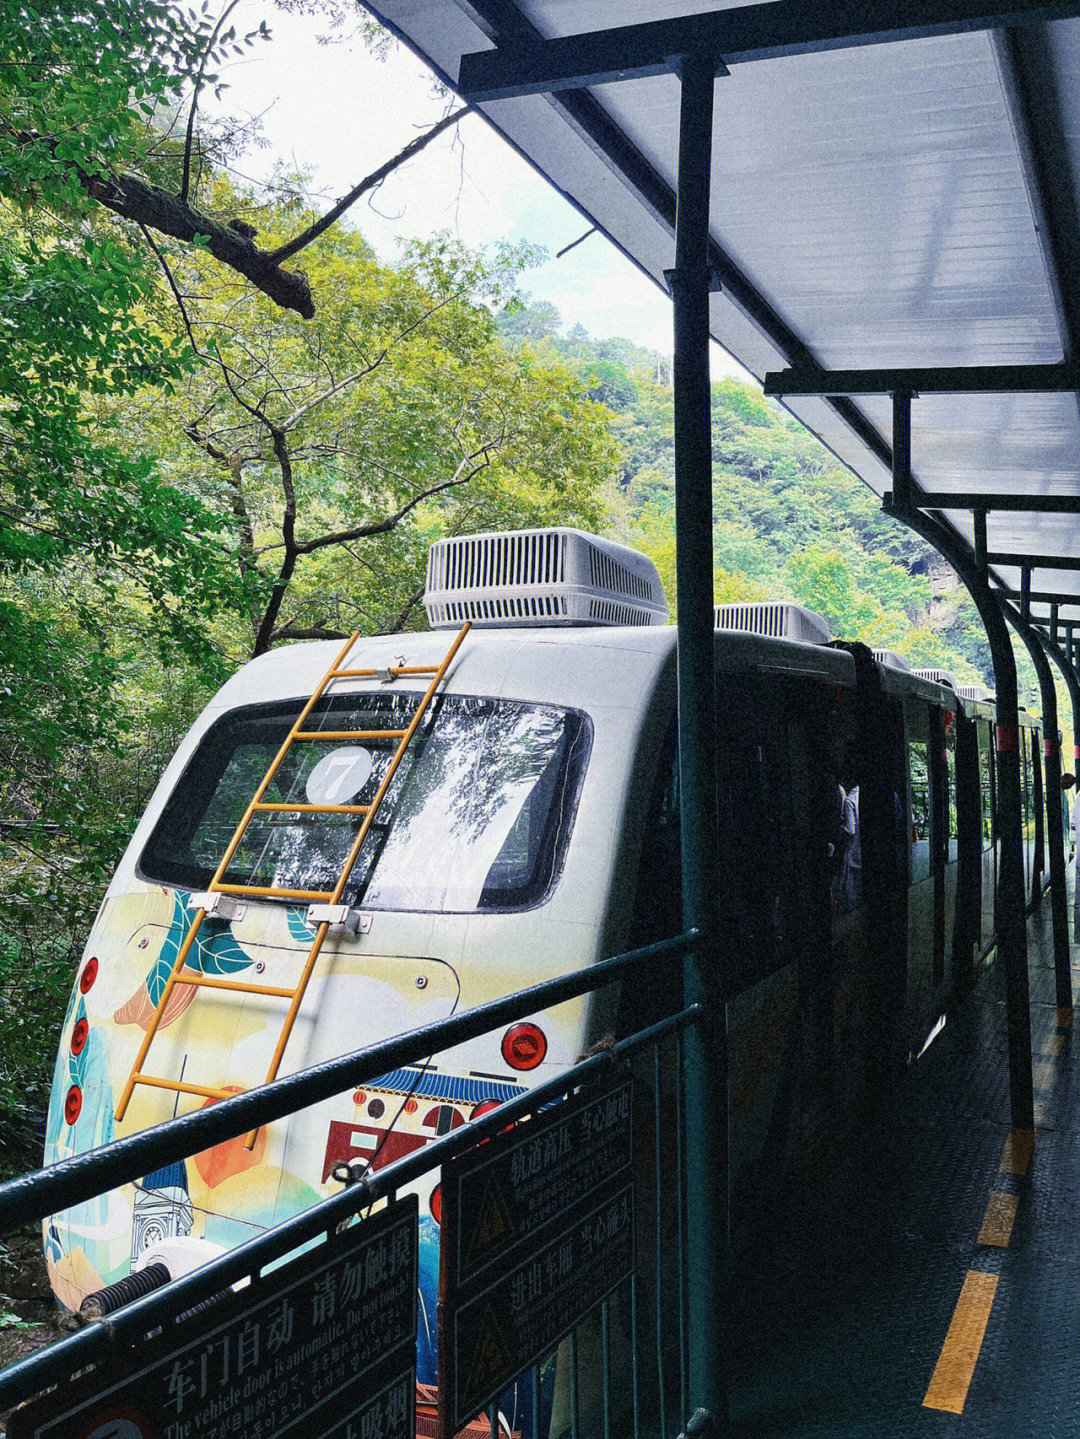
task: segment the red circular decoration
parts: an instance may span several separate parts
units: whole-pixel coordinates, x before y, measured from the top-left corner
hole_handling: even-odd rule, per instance
[[[71,1035],[70,1048],[73,1055],[79,1055],[85,1046],[89,1031],[89,1025],[86,1018],[80,1018],[75,1024]]]
[[[405,1112],[409,1114],[415,1113],[418,1107],[417,1100],[410,1098],[405,1101],[404,1108]]]
[[[523,1022],[511,1027],[504,1035],[501,1044],[502,1057],[511,1068],[520,1071],[529,1071],[536,1068],[544,1059],[547,1049],[547,1040],[541,1029],[531,1022]]]
[[[88,992],[95,982],[98,973],[99,963],[97,957],[91,957],[85,966],[79,981],[80,991],[84,994]]]
[[[78,1119],[81,1112],[83,1099],[81,1089],[77,1086],[72,1086],[69,1090],[65,1099],[64,1112],[65,1121],[69,1125],[74,1125]]]
[[[429,1205],[431,1213],[437,1224],[441,1225],[441,1185],[438,1185],[432,1192],[429,1198]]]
[[[358,1105],[362,1105],[366,1099],[366,1094],[362,1089],[358,1089],[352,1094],[353,1102]]]
[[[492,1111],[500,1106],[500,1101],[489,1098],[478,1103],[472,1112],[470,1118],[475,1120]]]

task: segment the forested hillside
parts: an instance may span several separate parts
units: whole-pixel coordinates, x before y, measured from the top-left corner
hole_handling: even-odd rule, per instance
[[[989,654],[976,610],[948,567],[917,537],[882,513],[878,499],[775,402],[765,399],[757,388],[728,380],[713,385],[715,596],[717,601],[787,597],[827,616],[835,635],[895,650],[913,666],[943,666],[962,681],[993,685]],[[562,335],[557,312],[550,305],[530,305],[503,314],[500,325],[509,345],[529,347],[578,373],[590,395],[612,411],[611,427],[622,448],[621,466],[609,485],[608,534],[648,551],[657,563],[670,597],[674,601],[674,464],[669,360],[621,340],[593,341],[579,328]]]

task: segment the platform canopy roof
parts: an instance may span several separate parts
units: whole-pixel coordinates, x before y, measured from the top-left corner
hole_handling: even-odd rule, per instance
[[[673,260],[680,56],[707,47],[723,61],[717,81],[712,174],[712,333],[878,494],[891,490],[893,391],[912,390],[911,466],[916,505],[939,513],[974,546],[983,503],[991,573],[1013,594],[1029,586],[1033,616],[1046,619],[1050,597],[1061,600],[1060,618],[1080,621],[1080,374],[1080,40],[1080,5],[981,0],[843,0],[782,0],[750,5],[663,0],[378,0],[379,15],[499,129],[565,195],[660,285]]]

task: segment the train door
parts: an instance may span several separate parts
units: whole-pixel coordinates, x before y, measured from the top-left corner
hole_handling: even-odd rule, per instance
[[[1030,764],[1030,733],[1022,724],[1019,729],[1021,825],[1024,884],[1026,899],[1029,905],[1033,899],[1032,872],[1034,854],[1032,839],[1033,830],[1032,821],[1032,788]]]
[[[925,701],[906,700],[905,705],[906,748],[908,765],[908,831],[909,835],[908,892],[908,1014],[912,1022],[932,1008],[935,966],[935,884],[934,839],[939,827],[934,823],[933,810],[937,789],[932,778],[934,773],[930,709]]]
[[[722,926],[729,945],[728,1038],[731,1130],[730,1179],[734,1210],[745,1218],[757,1213],[800,1148],[803,1136],[802,1115],[830,1061],[819,1013],[829,957],[819,944],[813,912],[817,858],[812,847],[813,777],[807,762],[815,704],[808,703],[805,723],[790,729],[783,682],[742,674],[717,676],[718,820],[730,866],[722,877]]]
[[[931,705],[929,712],[929,737],[928,758],[931,818],[930,831],[930,856],[933,887],[932,972],[934,990],[940,989],[945,978],[946,926],[946,897],[945,886],[950,780],[945,747],[945,731],[943,711]]]
[[[1032,758],[1035,857],[1034,862],[1034,888],[1036,896],[1042,891],[1048,871],[1046,852],[1046,830],[1043,762],[1040,741],[1040,730],[1034,729],[1029,732]]]
[[[981,891],[981,826],[979,784],[977,724],[972,716],[959,712],[954,717],[955,750],[955,782],[958,836],[957,841],[956,895],[953,940],[950,953],[954,989],[961,988],[970,981],[979,939]]]
[[[997,875],[994,817],[994,805],[992,751],[992,726],[988,720],[980,717],[977,721],[980,812],[980,906],[979,954],[984,954],[992,942],[994,933],[994,909]]]
[[[943,751],[944,822],[943,827],[944,859],[943,873],[944,881],[944,956],[950,965],[949,976],[950,989],[956,985],[955,952],[960,846],[958,807],[958,793],[961,780],[957,751],[957,717],[955,711],[946,710],[943,715],[944,746]]]

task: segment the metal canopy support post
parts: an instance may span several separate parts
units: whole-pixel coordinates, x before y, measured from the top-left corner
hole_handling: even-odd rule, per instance
[[[893,425],[892,466],[893,492],[893,502],[899,512],[906,513],[911,507],[912,478],[911,473],[911,409],[912,393],[908,390],[898,389],[892,393]]]
[[[998,953],[1005,978],[1011,1113],[1013,1129],[1034,1134],[1033,1087],[1024,880],[1022,853],[1018,699],[1015,661],[1001,605],[975,566],[971,550],[940,521],[918,509],[905,513],[893,508],[892,512],[942,554],[954,568],[973,599],[986,629],[995,674],[997,789],[1000,844],[997,897]]]
[[[685,58],[681,70],[681,87],[675,265],[668,277],[673,299],[674,337],[673,365],[676,523],[678,702],[684,924],[700,929],[705,941],[685,966],[685,994],[705,1007],[706,1017],[688,1036],[686,1068],[687,1184],[688,1307],[690,1401],[696,1435],[726,1431],[728,1419],[727,1341],[729,1271],[727,1054],[724,1005],[726,990],[719,939],[719,864],[716,813],[716,740],[714,672],[712,476],[709,347],[709,212],[714,90],[718,57],[702,52]]]
[[[985,580],[989,561],[987,550],[987,521],[986,510],[978,509],[973,512],[974,553],[976,566]]]
[[[1064,845],[1065,840],[1061,804],[1061,761],[1056,689],[1043,641],[1027,620],[1004,602],[1001,608],[1028,650],[1037,673],[1042,703],[1044,739],[1044,796],[1049,853],[1050,893],[1056,997],[1058,1008],[1072,1008],[1072,996],[1068,926],[1068,908]]]

